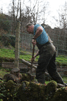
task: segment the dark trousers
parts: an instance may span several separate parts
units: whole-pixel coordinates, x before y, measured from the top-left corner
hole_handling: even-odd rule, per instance
[[[40,84],[41,83],[44,84],[45,82],[45,74],[46,68],[48,72],[53,79],[54,80],[58,83],[64,84],[64,83],[61,77],[58,73],[56,69],[55,59],[56,57],[56,51],[53,56],[48,52],[46,53],[48,54],[44,54],[47,52],[44,53],[44,51],[40,56],[38,61],[38,65],[36,71],[36,78]]]

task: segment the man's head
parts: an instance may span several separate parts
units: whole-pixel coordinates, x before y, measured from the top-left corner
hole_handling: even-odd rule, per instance
[[[27,32],[31,34],[33,34],[34,25],[30,23],[29,22],[26,26]]]

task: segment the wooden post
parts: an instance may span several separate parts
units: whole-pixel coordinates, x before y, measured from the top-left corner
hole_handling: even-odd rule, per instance
[[[20,46],[19,48],[20,44],[20,22],[19,20],[17,28],[16,33],[15,46],[15,68],[19,68],[19,50]]]

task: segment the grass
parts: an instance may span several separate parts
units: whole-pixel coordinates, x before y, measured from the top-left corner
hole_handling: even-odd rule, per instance
[[[67,82],[67,77],[63,77],[63,80],[66,84]]]
[[[14,49],[8,49],[2,48],[4,49],[0,49],[0,57],[15,58],[15,56]],[[56,58],[56,62],[61,65],[67,65],[67,56],[61,55],[57,57]],[[32,58],[31,52],[23,51],[19,52],[21,53],[20,58],[21,59],[25,59],[27,61],[31,61],[31,56]],[[36,62],[38,60],[38,56],[35,60]]]
[[[56,56],[56,61],[61,64],[63,65],[67,65],[67,56],[61,55],[57,57]]]
[[[3,49],[5,48],[1,49],[0,50],[0,57],[15,58],[14,48],[13,50],[9,49]],[[27,61],[31,61],[31,58],[32,56],[30,52],[22,51],[22,53],[21,51],[22,55],[20,55],[20,59],[25,59]],[[38,58],[37,56],[36,60],[36,62]]]
[[[12,57],[10,58],[15,58],[14,50],[8,49],[2,48],[4,49],[0,49],[0,57],[9,57],[7,58]]]
[[[3,77],[4,75],[9,73],[10,71],[10,69],[5,69],[1,67],[0,68],[0,77],[4,78]]]
[[[6,73],[7,75],[7,72],[2,70],[0,70],[0,77],[3,77]]]

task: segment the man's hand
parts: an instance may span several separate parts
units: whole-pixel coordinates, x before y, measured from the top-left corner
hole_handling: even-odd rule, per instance
[[[32,39],[32,44],[35,45],[36,45],[36,40],[34,39]]]

